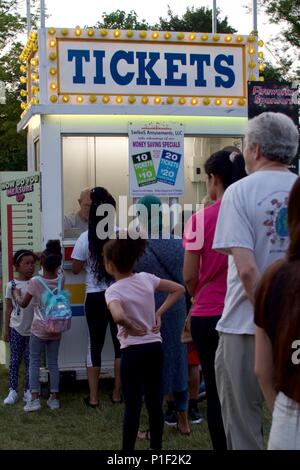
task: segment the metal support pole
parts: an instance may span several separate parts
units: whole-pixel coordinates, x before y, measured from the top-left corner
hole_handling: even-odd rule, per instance
[[[27,25],[27,35],[29,38],[29,36],[31,29],[31,2],[30,0],[26,0],[26,7]]]
[[[217,33],[217,4],[216,0],[213,0],[212,18],[212,33]]]
[[[256,36],[258,33],[258,13],[257,4],[257,0],[253,0],[253,32]]]
[[[45,28],[45,0],[40,0],[40,16],[41,28]]]

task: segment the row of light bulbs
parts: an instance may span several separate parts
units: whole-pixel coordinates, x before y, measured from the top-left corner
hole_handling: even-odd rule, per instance
[[[166,98],[158,96],[149,98],[148,96],[142,96],[139,102],[145,105],[150,104],[160,105],[161,104],[166,104],[170,105],[175,104],[183,105],[190,104],[194,106],[200,104],[207,106],[210,105],[214,105],[218,106],[223,105],[231,106],[236,103],[240,106],[244,106],[246,102],[244,98],[235,99],[231,98],[213,98],[205,97],[201,99],[196,97],[192,98],[179,97],[179,98],[171,96],[166,97]],[[127,101],[125,96],[114,96],[104,95],[101,100],[103,104],[122,104]],[[70,95],[65,94],[59,97],[56,95],[50,95],[50,102],[55,103],[60,102],[65,104],[69,103],[71,98]],[[98,97],[95,95],[91,95],[87,98],[89,103],[94,104],[98,102]],[[82,95],[77,95],[75,99],[76,103],[81,104],[85,102],[86,98]],[[136,104],[137,98],[132,95],[127,97],[128,104]]]
[[[246,38],[241,35],[222,34],[222,35],[216,33],[212,34],[202,33],[203,34],[194,33],[172,32],[148,31],[144,30],[140,31],[126,30],[115,29],[112,34],[115,39],[121,38],[122,36],[129,39],[138,37],[142,39],[150,39],[154,40],[161,39],[167,40],[174,39],[181,41],[186,40],[192,41],[199,40],[204,42],[210,39],[215,42],[217,42],[223,39],[223,41],[229,43],[234,40],[238,43],[241,43],[245,41],[253,44],[256,40],[255,36],[252,34]],[[96,30],[93,28],[82,29],[79,25],[75,29],[70,31],[68,28],[60,28],[59,33],[64,37],[74,34],[77,38],[85,35],[90,38],[94,37],[98,33],[99,37],[106,38],[109,34],[109,30],[105,29]],[[52,27],[48,29],[48,34],[51,36],[56,35],[57,31]]]

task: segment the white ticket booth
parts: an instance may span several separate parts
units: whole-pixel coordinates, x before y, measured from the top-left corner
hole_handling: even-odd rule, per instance
[[[63,335],[59,359],[60,370],[74,370],[79,378],[84,377],[87,342],[87,329],[84,314],[84,274],[75,276],[70,272],[70,255],[78,234],[74,231],[64,231],[63,221],[65,215],[78,210],[78,197],[84,187],[105,186],[118,201],[120,196],[130,196],[129,187],[130,143],[129,126],[151,125],[154,129],[165,123],[183,126],[182,142],[183,190],[179,197],[179,202],[200,203],[206,192],[203,164],[211,153],[229,145],[241,148],[247,117],[247,80],[257,80],[259,72],[257,58],[258,45],[256,36],[198,33],[52,28],[44,28],[36,32],[32,32],[21,56],[23,111],[18,129],[28,129],[28,170],[41,172],[41,244],[43,248],[48,239],[60,238],[64,247],[65,259],[66,287],[71,290],[73,314],[72,329]],[[113,350],[108,330],[103,356],[103,371],[109,373],[113,364]]]

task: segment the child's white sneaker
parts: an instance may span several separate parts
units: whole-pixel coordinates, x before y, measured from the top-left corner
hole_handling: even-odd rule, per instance
[[[60,403],[58,399],[53,399],[50,398],[47,400],[47,404],[50,409],[55,410],[60,408]]]
[[[31,401],[31,397],[32,398],[30,390],[26,390],[25,392],[24,390],[23,401],[27,403],[29,401]]]
[[[31,400],[27,402],[23,409],[24,409],[25,412],[37,411],[41,408],[40,399]]]
[[[6,405],[14,405],[16,402],[18,398],[18,394],[15,389],[10,389],[8,395],[4,400],[3,403]]]

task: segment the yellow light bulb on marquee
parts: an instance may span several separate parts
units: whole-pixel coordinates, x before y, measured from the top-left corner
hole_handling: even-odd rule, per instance
[[[50,75],[52,75],[53,76],[57,74],[57,69],[55,67],[51,67],[49,70]]]
[[[136,100],[135,96],[131,96],[128,98],[128,102],[131,104],[133,104],[137,101]]]
[[[56,45],[56,40],[55,39],[51,39],[49,42],[49,46],[51,47],[55,47]]]
[[[119,36],[120,38],[121,32],[120,30],[119,30],[115,30],[114,33],[114,37],[118,38]]]
[[[62,99],[63,103],[68,103],[70,98],[69,97],[68,95],[63,95]]]
[[[134,32],[132,30],[128,30],[126,33],[126,35],[128,38],[132,38],[134,36]]]
[[[107,96],[103,96],[102,101],[104,104],[108,104],[110,100],[110,97],[106,95]]]
[[[94,30],[95,29],[89,28],[87,33],[89,37],[93,37],[95,33]]]
[[[82,104],[84,100],[82,96],[77,96],[76,99],[77,103],[81,104],[81,102]]]
[[[231,98],[227,100],[227,105],[231,106],[233,103],[233,98],[232,100]]]
[[[89,101],[92,105],[93,104],[97,102],[97,96],[93,95],[90,95],[89,97]]]
[[[56,33],[56,29],[52,27],[48,29],[48,34],[50,35],[54,35]]]
[[[232,38],[229,34],[228,36],[225,37],[225,41],[227,42],[231,42]]]
[[[155,105],[156,104],[160,104],[161,102],[161,98],[159,97],[155,97],[154,100]]]
[[[56,91],[57,89],[57,84],[54,82],[53,81],[50,85],[50,90]]]
[[[211,103],[211,100],[207,97],[206,96],[203,100],[203,104],[207,106],[208,105]]]
[[[220,40],[220,35],[218,34],[214,34],[213,37],[213,41],[217,42],[218,41]]]
[[[192,98],[191,101],[192,106],[193,105],[197,105],[198,103],[198,99],[196,98]]]
[[[159,37],[159,33],[157,32],[153,32],[152,34],[152,38],[155,39],[157,39]]]
[[[144,96],[144,98],[143,96],[141,100],[142,104],[148,104],[149,101],[148,97]]]
[[[218,98],[215,100],[215,104],[218,106],[220,106],[222,104],[222,100]]]
[[[236,37],[236,41],[240,43],[241,42],[243,42],[243,38],[244,40],[243,36],[239,35]]]
[[[68,28],[63,28],[61,30],[61,34],[64,36],[66,36],[70,33],[69,32]]]
[[[181,97],[180,99],[179,97],[179,103],[180,105],[184,105],[186,102],[185,98]]]
[[[81,36],[82,32],[81,28],[78,26],[75,28],[75,34],[77,37]]]
[[[50,96],[50,100],[52,103],[56,103],[58,101],[58,97],[56,95],[52,95]]]
[[[170,105],[174,103],[174,98],[170,96],[168,97],[167,98],[167,104],[171,104]]]
[[[203,34],[201,37],[202,42],[203,41],[207,41],[208,39],[208,35],[207,34]]]
[[[189,36],[189,40],[193,41],[194,40],[196,39],[196,34],[195,33],[191,33]]]
[[[183,32],[179,32],[177,35],[177,39],[179,40],[183,40],[185,36]]]
[[[171,39],[171,33],[170,32],[166,32],[164,36],[165,39],[167,40]]]
[[[116,98],[116,102],[117,104],[121,104],[123,102],[123,98],[121,96],[117,96]]]
[[[140,36],[143,40],[144,39],[147,37],[147,31],[143,30],[141,31],[140,32]]]
[[[55,52],[51,52],[49,55],[49,60],[54,61],[56,60],[57,56]]]
[[[108,33],[107,29],[102,29],[100,31],[100,35],[103,37],[105,37],[109,34]]]

